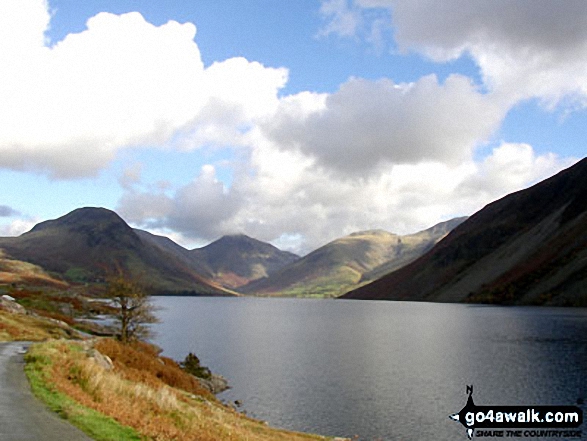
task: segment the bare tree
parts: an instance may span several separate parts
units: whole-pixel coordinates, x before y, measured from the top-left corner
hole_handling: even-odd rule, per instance
[[[157,318],[154,314],[155,309],[144,289],[136,282],[124,276],[123,272],[119,272],[119,274],[109,279],[108,284],[108,295],[116,309],[115,317],[118,323],[118,338],[123,343],[127,343],[133,341],[147,339],[152,333],[148,325],[159,322]]]

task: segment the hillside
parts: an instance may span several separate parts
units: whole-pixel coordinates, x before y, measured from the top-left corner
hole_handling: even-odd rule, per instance
[[[50,272],[58,274],[68,280],[82,282],[93,282],[102,280],[109,273],[120,267],[149,287],[152,292],[161,293],[188,293],[196,295],[227,295],[226,291],[210,283],[174,256],[148,242],[141,239],[115,212],[102,208],[80,208],[60,218],[39,223],[28,232],[18,237],[0,238],[0,248],[13,258],[37,265]]]
[[[374,230],[358,232],[333,241],[323,246],[271,276],[252,283],[239,289],[245,293],[267,295],[302,296],[337,296],[361,283],[365,283],[380,274],[408,263],[415,259],[429,249],[442,237],[465,218],[460,218],[439,224],[431,228],[412,235],[401,236],[381,230]]]
[[[192,262],[200,268],[205,268],[212,274],[212,280],[221,285],[230,288],[237,288],[254,280],[266,277],[297,260],[300,257],[292,253],[280,250],[274,246],[242,234],[237,235],[227,235],[204,247],[193,250],[189,252]]]
[[[3,285],[11,285],[15,284],[31,286],[44,286],[65,289],[69,286],[66,282],[57,279],[48,274],[45,270],[38,266],[30,263],[13,259],[8,256],[0,248],[0,287]]]
[[[426,254],[407,266],[346,294],[343,298],[366,299],[411,300],[450,302],[474,302],[519,304],[587,305],[587,158],[571,167],[527,189],[509,195],[488,205],[464,222]]]
[[[192,255],[191,251],[178,244],[166,236],[157,235],[140,229],[134,229],[135,233],[145,242],[155,245],[163,251],[172,255],[179,260],[185,265],[207,279],[212,279],[214,276],[212,269],[205,263],[196,258]]]

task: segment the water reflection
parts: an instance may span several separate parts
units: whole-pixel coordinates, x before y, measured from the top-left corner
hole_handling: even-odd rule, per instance
[[[249,414],[281,427],[340,436],[360,435],[361,439],[461,439],[462,429],[446,417],[462,408],[465,384],[475,384],[477,404],[574,404],[577,398],[587,396],[587,309],[510,308],[421,303],[294,300],[239,298],[157,298],[157,304],[163,307],[157,341],[171,358],[182,359],[188,351],[196,352],[204,364],[228,378],[233,388],[223,395],[227,400],[241,400]]]

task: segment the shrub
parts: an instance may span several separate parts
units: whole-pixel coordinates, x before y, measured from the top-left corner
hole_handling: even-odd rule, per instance
[[[183,362],[180,363],[181,368],[186,372],[194,376],[208,380],[211,378],[211,372],[206,366],[201,366],[200,361],[196,355],[190,352],[186,357]]]

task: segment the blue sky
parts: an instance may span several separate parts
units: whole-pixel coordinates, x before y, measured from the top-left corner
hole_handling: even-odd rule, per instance
[[[0,148],[0,235],[20,234],[39,221],[54,218],[83,205],[112,208],[133,225],[169,236],[188,247],[203,245],[223,235],[242,232],[300,253],[357,230],[380,228],[399,233],[411,233],[455,216],[468,215],[497,198],[533,184],[584,157],[587,116],[587,4],[577,0],[554,5],[546,1],[473,1],[325,0],[282,2],[273,0],[227,1],[140,1],[6,0],[0,7],[0,94],[2,98]]]

